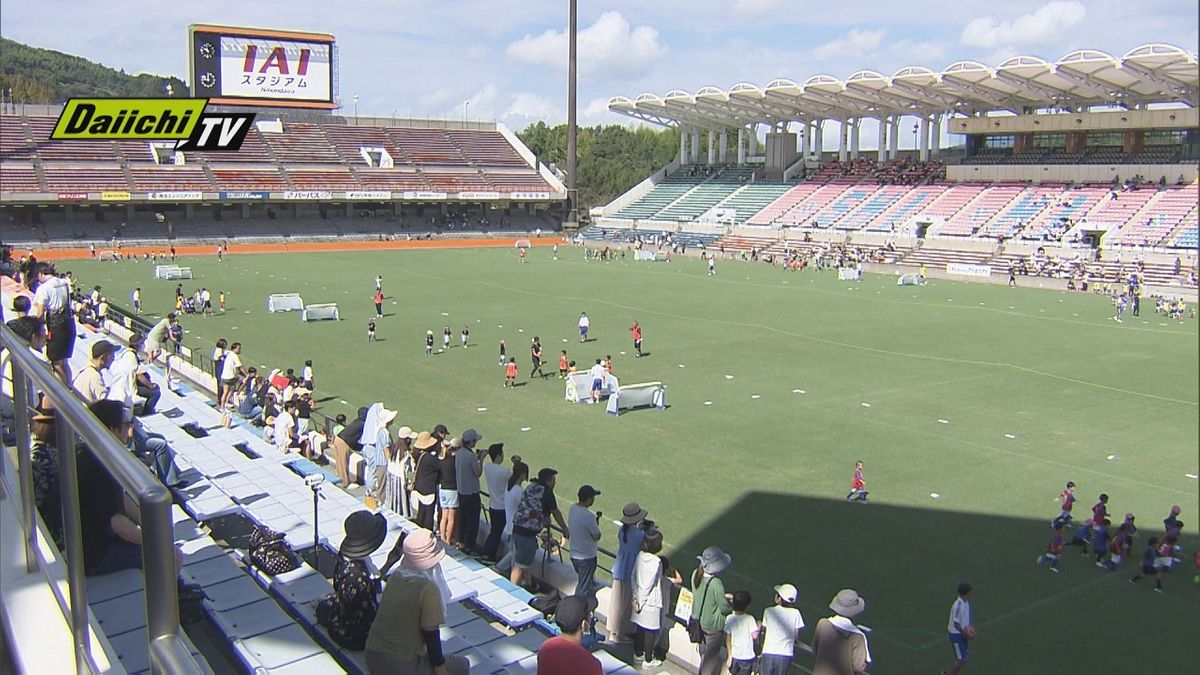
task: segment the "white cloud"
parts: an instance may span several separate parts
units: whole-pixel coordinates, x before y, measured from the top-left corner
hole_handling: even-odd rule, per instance
[[[991,16],[978,17],[972,20],[963,28],[960,39],[964,45],[986,49],[1009,48],[1031,45],[1049,45],[1061,40],[1065,30],[1082,23],[1087,13],[1085,6],[1077,0],[1052,0],[1034,12],[1022,15],[1012,20],[998,20]]]
[[[649,26],[632,27],[626,18],[618,11],[607,11],[600,16],[594,24],[579,31],[578,40],[580,74],[586,76],[615,77],[630,77],[644,74],[655,61],[667,50],[659,41],[658,31]],[[520,63],[542,66],[565,72],[567,65],[568,39],[565,31],[548,30],[539,36],[528,35],[508,46],[506,52],[511,59]]]
[[[907,65],[923,65],[936,70],[947,57],[947,50],[944,43],[933,41],[920,41],[902,40],[890,46],[888,50],[890,55],[896,60]]]
[[[869,30],[851,29],[846,35],[835,39],[811,50],[808,55],[814,61],[827,61],[835,59],[843,59],[849,56],[861,56],[865,53],[873,52],[881,45],[886,32],[882,29]]]
[[[736,0],[733,4],[733,13],[741,15],[755,17],[767,14],[784,4],[779,0]]]
[[[553,119],[560,116],[565,116],[554,101],[546,96],[528,92],[521,92],[513,96],[508,108],[502,116],[506,119],[523,119],[527,121],[541,119]]]

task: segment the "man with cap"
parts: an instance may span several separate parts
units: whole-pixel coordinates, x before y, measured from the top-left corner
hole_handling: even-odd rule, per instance
[[[561,634],[544,642],[538,651],[537,664],[537,675],[601,675],[603,672],[600,661],[589,652],[582,644],[583,631],[588,621],[590,612],[587,600],[578,596],[570,596],[560,601],[554,613],[555,623],[561,628]]]
[[[455,455],[455,467],[459,497],[459,539],[462,551],[472,555],[478,548],[478,534],[482,505],[480,493],[481,489],[480,480],[483,470],[482,458],[486,448],[477,448],[478,441],[482,439],[481,433],[472,428],[464,430],[462,437],[462,449]]]
[[[570,559],[578,578],[574,595],[588,599],[590,609],[594,609],[596,601],[594,595],[596,589],[594,580],[598,557],[598,542],[602,536],[598,525],[600,514],[589,511],[596,498],[602,493],[590,485],[582,485],[577,492],[578,501],[570,507],[567,520],[569,530],[572,534],[569,541],[569,549]]]
[[[828,605],[835,615],[819,620],[815,628],[813,645],[814,659],[813,675],[858,675],[865,672],[871,658],[865,632],[853,623],[852,619],[865,611],[866,603],[853,589],[842,589]]]
[[[116,345],[106,340],[99,340],[92,345],[90,363],[77,374],[71,385],[82,399],[89,404],[106,398],[109,389],[105,384],[101,371],[106,370],[112,363]]]
[[[430,432],[421,431],[412,445],[415,452],[415,476],[412,488],[413,493],[411,506],[415,507],[417,525],[433,531],[441,471],[440,461],[437,455],[438,441]]]
[[[429,530],[419,529],[406,536],[402,545],[403,555],[395,571],[389,578],[366,643],[366,664],[369,675],[406,675],[411,674],[464,675],[470,672],[470,662],[462,655],[444,655],[439,627],[444,623],[449,592],[439,565],[445,554],[445,547]]]

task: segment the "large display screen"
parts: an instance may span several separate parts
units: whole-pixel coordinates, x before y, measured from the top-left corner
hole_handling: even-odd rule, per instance
[[[239,105],[301,107],[331,109],[335,107],[335,43],[333,35],[277,30],[201,25],[192,25],[189,29],[189,48],[192,96],[209,99],[216,104]]]

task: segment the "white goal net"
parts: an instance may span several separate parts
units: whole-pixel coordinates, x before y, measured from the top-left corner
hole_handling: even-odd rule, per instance
[[[527,239],[520,239],[515,242],[514,247],[520,249],[522,248],[527,249],[531,248],[531,242]]]
[[[299,293],[289,293],[287,294],[273,294],[268,297],[268,312],[304,311],[304,304]]]
[[[158,279],[169,280],[192,279],[193,277],[190,267],[184,267],[173,265],[159,265],[154,267],[154,276]]]
[[[338,308],[335,303],[329,303],[327,304],[312,304],[303,308],[301,318],[305,322],[323,320],[340,320]]]

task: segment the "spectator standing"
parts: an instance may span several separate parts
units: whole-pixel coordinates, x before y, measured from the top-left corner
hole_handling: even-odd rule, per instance
[[[482,437],[473,427],[463,431],[462,448],[457,454],[455,460],[460,515],[459,526],[461,548],[464,552],[472,555],[479,550],[478,535],[482,505],[480,480],[483,470],[483,457],[485,448],[475,448]]]
[[[811,675],[860,675],[866,672],[867,665],[872,662],[865,633],[850,620],[862,613],[866,607],[866,602],[852,589],[842,589],[828,605],[835,615],[819,620],[814,631],[814,666]]]
[[[759,675],[787,675],[792,663],[796,643],[805,626],[801,613],[794,606],[798,598],[797,589],[791,584],[785,583],[775,587],[775,604],[763,611],[762,628],[764,634]]]
[[[549,526],[549,520],[553,517],[563,531],[563,536],[569,540],[570,531],[558,507],[553,490],[556,484],[557,471],[549,467],[539,470],[537,478],[526,488],[517,509],[513,524],[512,539],[514,552],[511,579],[512,583],[520,585],[530,583],[529,569],[533,564],[538,546],[537,537]]]
[[[456,537],[457,532],[456,527],[459,508],[459,497],[457,489],[457,455],[461,447],[461,440],[456,437],[444,442],[443,455],[440,460],[440,479],[438,497],[438,503],[440,508],[439,535],[443,542],[454,546],[457,542]]]
[[[662,623],[662,617],[664,604],[668,598],[663,592],[663,564],[659,554],[662,548],[662,534],[654,529],[643,538],[641,550],[636,558],[631,579],[632,597],[631,605],[632,609],[631,619],[636,628],[637,636],[634,641],[634,659],[645,658],[645,668],[653,668],[663,665],[655,654]]]
[[[44,320],[46,332],[45,356],[50,361],[55,374],[64,385],[70,386],[72,379],[67,361],[72,353],[76,335],[75,323],[71,312],[69,284],[66,280],[56,275],[52,263],[42,262],[37,264],[36,273],[38,282],[32,303],[31,314]]]
[[[973,638],[975,633],[973,627],[969,601],[973,589],[970,583],[959,583],[957,590],[957,597],[951,607],[948,625],[949,638],[954,651],[955,661],[953,665],[945,671],[949,675],[957,675],[965,668],[968,657],[968,641]]]
[[[369,408],[365,407],[360,407],[354,420],[349,423],[334,439],[335,469],[343,486],[350,486],[351,478],[349,474],[349,457],[352,450],[357,451],[361,450],[360,438]]]
[[[414,482],[412,487],[413,493],[410,504],[416,512],[416,523],[426,529],[433,530],[435,525],[435,512],[437,507],[438,489],[441,478],[441,462],[437,455],[438,441],[430,432],[421,431],[413,443],[413,448],[416,453]]]
[[[544,642],[538,651],[537,662],[537,675],[601,675],[603,672],[600,661],[589,652],[582,644],[583,631],[590,615],[586,600],[577,596],[570,596],[560,601],[555,612],[555,622],[561,629],[561,634]]]
[[[613,583],[609,610],[607,621],[610,640],[616,642],[629,642],[628,636],[633,630],[629,615],[632,596],[631,579],[636,560],[642,550],[642,543],[646,534],[643,524],[648,514],[638,503],[632,502],[625,505],[622,512],[620,529],[618,533],[618,549],[612,571]]]
[[[567,520],[569,529],[573,535],[569,541],[569,553],[572,565],[577,575],[577,584],[573,595],[588,599],[590,610],[595,608],[594,581],[598,557],[598,542],[602,535],[598,525],[600,514],[593,513],[590,509],[600,492],[590,485],[582,485],[577,492],[578,502],[570,507]]]
[[[504,502],[506,523],[501,538],[501,543],[509,546],[505,556],[497,565],[498,569],[512,571],[513,567],[514,552],[510,545],[512,540],[514,523],[525,492],[525,484],[529,478],[529,466],[514,455],[513,465],[504,496]]]
[[[412,468],[416,466],[413,462],[411,443],[417,438],[417,434],[408,426],[401,426],[397,433],[397,439],[387,466],[387,474],[385,492],[385,505],[395,513],[409,515],[409,507],[406,496],[407,492],[412,489],[411,480],[414,476]]]
[[[222,383],[222,390],[219,407],[223,409],[227,406],[232,394],[237,388],[239,381],[247,374],[240,358],[241,348],[241,343],[235,342],[230,347],[229,351],[224,355],[220,378]]]
[[[483,473],[488,492],[489,534],[482,551],[482,558],[493,561],[497,559],[500,543],[507,525],[507,518],[504,504],[508,481],[512,471],[504,465],[503,443],[494,443],[487,448],[488,461],[484,462]]]
[[[394,574],[389,578],[366,643],[366,664],[369,675],[434,673],[438,675],[465,675],[471,670],[468,660],[460,655],[444,655],[440,627],[445,621],[445,606],[449,596],[439,564],[445,555],[445,547],[427,530],[419,529],[404,538],[402,558]]]
[[[723,582],[719,575],[727,569],[732,562],[731,556],[715,546],[710,546],[697,558],[699,565],[692,576],[693,603],[690,617],[698,620],[704,637],[700,646],[701,658],[697,672],[701,675],[719,675],[724,664],[722,657],[725,621],[730,612],[732,595],[726,592]]]
[[[382,403],[377,402],[371,406],[367,414],[360,440],[362,447],[362,452],[366,465],[366,474],[364,478],[367,490],[367,507],[373,509],[383,501],[386,484],[387,465],[391,449],[391,440],[388,428],[397,415],[397,411],[385,409]]]
[[[216,390],[217,402],[224,401],[223,386],[223,368],[225,356],[228,350],[228,341],[224,338],[219,338],[215,344],[212,356],[213,366],[212,374],[216,382]]]

